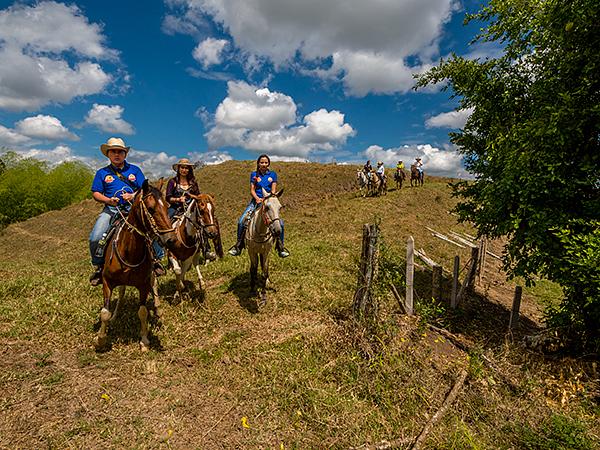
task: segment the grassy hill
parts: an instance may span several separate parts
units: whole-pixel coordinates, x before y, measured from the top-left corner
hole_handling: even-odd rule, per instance
[[[469,252],[435,238],[424,227],[474,233],[448,213],[453,205],[446,179],[429,178],[423,188],[406,188],[378,198],[358,198],[354,190],[355,166],[274,163],[284,193],[286,242],[293,256],[282,261],[273,254],[271,268],[274,287],[266,307],[257,312],[255,300],[249,297],[248,256],[227,257],[204,268],[209,294],[203,303],[194,296],[174,304],[174,277],[170,273],[159,281],[165,308],[162,329],[153,328],[150,352],[142,354],[137,346],[139,328],[133,291],[129,291],[120,318],[109,331],[114,344],[108,353],[95,354],[92,344],[98,324],[102,290],[88,286],[89,264],[87,237],[100,207],[90,200],[10,226],[0,236],[0,448],[351,448],[371,448],[384,440],[406,449],[444,400],[461,368],[469,369],[468,381],[455,404],[428,437],[427,448],[592,448],[599,443],[597,373],[590,362],[565,358],[548,360],[523,349],[518,342],[521,335],[539,328],[539,299],[556,297],[556,289],[547,283],[525,293],[523,327],[510,335],[505,334],[514,285],[505,282],[497,261],[489,259],[479,288],[456,313],[428,300],[429,275],[418,271],[416,283],[418,318],[406,318],[385,286],[379,285],[380,322],[369,330],[353,322],[350,311],[356,284],[362,224],[379,221],[384,239],[382,272],[398,282],[403,269],[406,238],[414,235],[417,247],[450,270],[456,253],[466,263]],[[249,199],[247,176],[254,162],[232,162],[203,168],[198,174],[202,190],[215,193],[225,248],[233,244],[236,220]],[[471,349],[468,354],[428,328],[426,320],[455,332]]]

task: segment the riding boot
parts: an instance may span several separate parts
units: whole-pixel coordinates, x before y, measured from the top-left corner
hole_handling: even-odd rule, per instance
[[[154,274],[158,277],[159,276],[165,275],[166,271],[163,266],[160,260],[161,259],[154,259],[153,264],[153,270]]]
[[[89,279],[91,285],[94,286],[98,286],[102,281],[102,276],[103,266],[101,265],[97,265],[99,266],[94,266],[95,268],[94,272],[92,274]]]
[[[233,256],[239,256],[241,253],[244,247],[244,240],[245,228],[243,228],[242,231],[241,236],[237,241],[235,245],[231,247],[228,251],[229,254]]]
[[[290,252],[284,247],[283,243],[280,238],[277,238],[275,244],[276,249],[279,257],[284,258],[290,256]]]

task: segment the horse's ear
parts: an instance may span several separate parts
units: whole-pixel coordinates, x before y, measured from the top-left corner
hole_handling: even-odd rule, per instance
[[[210,197],[210,198],[213,204],[216,204],[215,199],[215,194],[211,192],[206,194]]]
[[[280,197],[283,195],[284,189],[283,187],[282,189],[278,191],[275,195],[275,196],[279,198]]]
[[[149,190],[150,185],[147,179],[145,179],[142,185],[142,192],[145,194],[147,194]]]
[[[158,190],[162,192],[164,186],[165,180],[164,176],[163,178],[162,176],[158,181],[158,182],[157,186],[156,186]]]

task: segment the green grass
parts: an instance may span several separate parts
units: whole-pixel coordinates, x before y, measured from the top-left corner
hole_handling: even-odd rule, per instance
[[[175,304],[173,275],[159,279],[164,308],[163,328],[152,328],[150,353],[141,353],[137,345],[139,329],[135,292],[129,289],[118,320],[111,326],[112,348],[106,353],[95,353],[92,347],[102,301],[100,290],[88,287],[87,235],[99,208],[90,201],[7,228],[0,238],[0,340],[4,352],[0,361],[0,447],[151,448],[288,448],[347,448],[394,439],[409,442],[441,405],[461,367],[469,367],[471,377],[462,395],[428,439],[429,448],[497,448],[511,432],[513,448],[550,436],[575,436],[577,424],[586,423],[589,442],[597,443],[598,420],[584,418],[597,412],[585,396],[575,398],[563,414],[570,422],[561,428],[551,422],[560,407],[547,404],[543,381],[555,373],[555,364],[523,353],[520,347],[505,346],[497,310],[491,313],[477,302],[457,313],[429,300],[428,274],[420,274],[417,282],[419,321],[400,315],[387,283],[392,282],[402,293],[406,237],[413,234],[419,246],[448,270],[457,251],[465,263],[469,252],[433,238],[424,228],[472,232],[446,212],[453,206],[444,180],[431,180],[421,189],[390,191],[386,197],[362,199],[351,191],[353,167],[285,164],[275,167],[286,187],[284,196],[287,244],[293,255],[284,260],[271,256],[271,276],[274,283],[267,305],[259,311],[249,293],[248,256],[227,257],[201,269],[209,288],[204,302],[194,295]],[[351,306],[357,280],[362,224],[379,220],[385,242],[380,270],[387,281],[376,285],[375,294],[380,306],[380,321],[368,327],[353,320]],[[200,176],[213,180],[225,248],[234,243],[235,221],[247,201],[245,175],[252,163],[233,162],[203,169]],[[466,355],[427,329],[424,321],[460,328],[481,352],[497,356],[498,364],[511,376],[518,374],[519,394],[511,393],[481,361],[480,354]],[[304,192],[302,182],[305,171],[322,175],[322,191]],[[578,370],[584,363],[563,363]],[[594,385],[586,379],[586,389],[591,393]],[[230,177],[216,176],[224,169]]]

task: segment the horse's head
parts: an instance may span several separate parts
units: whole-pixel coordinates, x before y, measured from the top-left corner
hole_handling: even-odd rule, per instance
[[[281,234],[281,224],[280,211],[282,207],[279,198],[283,193],[283,189],[275,193],[268,194],[263,187],[263,200],[261,210],[261,212],[263,219],[273,235],[277,237]]]
[[[189,194],[191,198],[195,200],[195,205],[198,225],[200,225],[207,234],[209,238],[213,239],[217,237],[219,233],[218,224],[214,214],[215,212],[215,202],[213,197],[209,194],[198,194],[200,195]]]
[[[145,180],[140,191],[136,194],[131,211],[137,219],[138,224],[149,237],[154,238],[158,238],[161,243],[169,247],[176,242],[176,236],[168,216],[166,203],[159,189],[149,184],[148,180]]]

